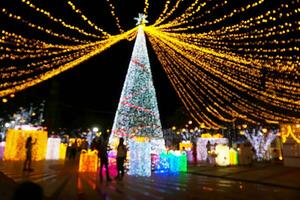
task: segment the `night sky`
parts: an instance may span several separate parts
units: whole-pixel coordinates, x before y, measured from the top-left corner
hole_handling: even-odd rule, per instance
[[[1,105],[2,115],[6,115],[11,113],[21,106],[25,107],[32,103],[37,105],[44,100],[46,101],[45,112],[45,125],[51,129],[62,128],[86,128],[98,126],[104,129],[111,128],[125,78],[134,44],[134,41],[122,41],[116,44],[109,49],[72,69],[68,70],[53,78],[25,90],[17,93],[15,98],[9,100],[7,104]],[[173,89],[148,42],[148,49],[151,65],[154,84],[163,127],[171,126],[174,121],[173,116],[176,110],[184,111],[178,97]],[[108,13],[109,9],[105,1],[83,0],[85,1],[74,1],[87,16],[110,33],[119,33],[112,16]],[[122,26],[126,31],[134,27],[136,22],[133,18],[138,16],[138,12],[142,12],[144,1],[140,1],[140,5],[129,5],[127,1],[118,1],[116,8]],[[32,1],[38,6],[50,11],[54,16],[58,16],[67,21],[69,19],[73,23],[79,26],[81,20],[75,21],[72,17],[70,8],[66,7],[66,1],[49,1]],[[5,2],[1,7],[9,8],[17,14],[23,15],[29,11],[16,0]],[[38,32],[29,32],[23,31],[22,27],[17,27],[11,24],[12,21],[4,18],[7,22],[5,25],[7,29],[15,30],[32,38],[37,38],[41,37]],[[158,4],[156,4],[156,9],[150,7],[151,16],[147,19],[151,22],[162,9],[157,9]],[[26,17],[33,22],[41,24],[42,17],[34,18],[35,12],[31,11],[33,17]],[[75,34],[71,32],[66,33],[70,35]],[[54,26],[49,23],[49,27]],[[65,31],[69,29],[61,29]]]

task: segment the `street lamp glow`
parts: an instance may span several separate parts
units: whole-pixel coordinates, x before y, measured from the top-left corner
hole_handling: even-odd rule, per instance
[[[243,124],[242,126],[245,130],[247,128],[247,124]]]
[[[5,123],[5,127],[7,128],[11,125],[9,123]]]
[[[192,123],[191,119],[188,123],[189,124],[191,125]]]
[[[94,131],[92,132],[98,132],[99,129],[96,127],[95,126],[92,130]]]
[[[263,128],[262,131],[263,133],[267,133],[268,130],[265,128]]]

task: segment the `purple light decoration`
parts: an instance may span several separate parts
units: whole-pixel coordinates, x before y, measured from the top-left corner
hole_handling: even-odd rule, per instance
[[[0,142],[0,160],[3,158],[5,146],[5,142]]]

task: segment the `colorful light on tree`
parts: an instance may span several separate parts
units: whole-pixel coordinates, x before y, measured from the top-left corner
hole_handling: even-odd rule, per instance
[[[143,25],[140,25],[139,28],[133,51],[128,70],[123,88],[115,117],[110,140],[111,142],[115,138],[123,137],[127,142],[129,138],[136,136],[141,136],[145,137],[163,139],[163,137],[160,119],[157,103],[155,90],[154,88],[146,44],[146,42],[143,30]]]
[[[148,176],[151,174],[151,159],[150,152],[155,153],[159,153],[163,151],[165,147],[158,108],[155,90],[153,83],[145,37],[143,29],[146,22],[146,16],[142,14],[139,14],[139,18],[137,18],[139,27],[130,62],[128,70],[115,117],[110,138],[110,144],[114,144],[117,138],[123,137],[125,140],[125,144],[129,142],[130,160],[129,174],[135,175]],[[150,150],[148,149],[150,145]]]
[[[277,134],[278,131],[273,131],[271,130],[265,133],[263,132],[261,127],[257,130],[253,129],[252,132],[248,130],[245,130],[244,132],[246,137],[250,142],[253,147],[254,147],[257,158],[260,161],[265,160],[269,160],[270,158],[269,152],[269,148],[273,140],[276,138]]]

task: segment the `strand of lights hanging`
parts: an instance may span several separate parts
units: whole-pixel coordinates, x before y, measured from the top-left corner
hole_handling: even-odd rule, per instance
[[[63,19],[54,16],[52,12],[38,6],[28,0],[21,0],[19,5],[13,8],[3,8],[0,13],[8,19],[10,23],[22,24],[26,26],[28,30],[34,32],[34,38],[30,35],[23,35],[24,31],[20,34],[16,32],[5,30],[1,30],[0,39],[0,51],[2,51],[0,65],[1,76],[0,85],[0,96],[5,96],[19,91],[43,81],[64,71],[77,65],[93,56],[102,52],[119,41],[124,39],[131,40],[136,36],[136,28],[130,30],[121,34],[113,36],[106,32],[86,17],[81,10],[70,1],[68,3],[74,13],[78,15],[88,26],[93,28],[95,33],[85,31],[90,29],[81,28],[70,23]],[[50,22],[56,24],[62,28],[72,30],[61,33],[61,30],[55,30],[45,25]],[[30,15],[38,16],[49,21],[39,25],[43,21],[32,22],[28,19],[35,19]],[[21,6],[30,11],[27,15],[23,16],[16,14]],[[37,35],[43,35],[39,38],[36,38]]]
[[[293,137],[293,140],[300,144],[300,124],[281,124],[280,130],[280,134],[282,139],[283,144],[284,143],[286,142],[288,137],[291,136],[292,139]]]
[[[55,32],[52,30],[48,28],[46,28],[40,25],[27,21],[29,20],[22,19],[24,18],[20,16],[12,13],[13,12],[9,12],[6,8],[3,8],[1,11],[1,13],[9,17],[10,18],[20,22],[24,24],[33,29],[36,29],[52,36],[60,38],[66,40],[68,40],[75,43],[87,43],[88,41],[73,37],[68,36],[64,34]]]
[[[71,6],[72,10],[77,13],[79,14],[82,19],[83,20],[90,26],[94,28],[96,30],[103,34],[105,36],[109,37],[110,35],[101,28],[99,27],[85,16],[81,10],[75,6],[75,5],[72,1],[68,1],[68,5]]]
[[[205,74],[204,74],[200,76],[200,78],[205,76]],[[208,86],[210,87],[212,83],[211,82]],[[191,70],[189,71],[193,72],[196,70]],[[204,79],[201,81],[206,81],[206,79]],[[217,96],[214,96],[214,100],[216,97]],[[216,88],[217,88],[221,87],[219,86],[217,87]],[[198,90],[199,92],[199,88],[197,88]],[[174,63],[173,61],[171,64],[171,66],[173,62]],[[217,91],[218,93],[217,89],[215,89]],[[224,93],[227,94],[227,93],[228,92]],[[182,63],[181,66],[183,65]],[[180,68],[182,69],[182,67]],[[190,78],[189,80],[191,80]],[[169,49],[169,51],[170,51],[170,50]],[[165,58],[165,57],[164,56],[164,58]],[[181,71],[182,71],[183,70],[181,70]],[[196,86],[197,86],[197,85],[196,84]],[[200,87],[200,89],[201,89],[201,88]],[[209,90],[208,91],[209,93]],[[230,92],[230,91],[229,90],[229,92]],[[204,93],[204,95],[205,95],[205,94]],[[238,97],[238,96],[237,95],[237,97]]]
[[[225,89],[224,87],[225,90],[220,90],[220,86],[219,85],[215,88],[211,88],[216,92],[224,92],[224,95],[226,95],[230,94],[230,91],[226,91],[226,87]],[[216,107],[216,96],[213,96],[213,100],[215,101],[214,103],[214,107]],[[205,75],[204,73],[202,76],[199,77],[205,77],[203,80],[203,81],[207,81],[207,77],[206,79]],[[177,67],[181,69],[182,72],[182,65],[183,67],[182,63],[181,65]],[[258,111],[252,113],[256,114],[254,113],[258,113],[262,112],[259,110],[256,110]],[[211,87],[213,83],[211,83],[207,85],[209,86],[207,87]],[[177,62],[171,62],[173,63],[169,63],[169,65],[171,65]],[[203,99],[203,95],[205,95],[205,94],[204,94],[200,96],[200,98],[202,97]],[[237,96],[236,94],[236,98],[239,98],[238,94]],[[262,111],[265,110],[266,109],[261,108],[259,108],[263,110]],[[269,116],[270,117],[272,117],[274,113]],[[241,114],[239,117],[243,118],[243,117]],[[193,72],[196,70],[189,70]],[[189,81],[192,79],[188,78]],[[248,102],[247,104],[244,105],[248,106]],[[199,88],[197,88],[198,90],[199,92]],[[208,90],[208,93],[210,90],[212,89]],[[207,96],[207,92],[206,92],[206,96]],[[228,105],[226,104],[222,103],[225,105]],[[166,58],[166,56],[163,57]],[[173,70],[175,69],[173,68],[172,68]],[[194,88],[192,87],[191,87],[192,89]],[[219,108],[222,109],[222,107]],[[230,103],[229,101],[228,103]],[[228,110],[227,108],[226,110]],[[159,57],[160,59],[160,56]]]
[[[6,74],[10,79],[1,80],[0,87],[0,96],[8,95],[27,88],[50,78],[64,71],[69,69],[90,58],[102,52],[113,45],[121,40],[126,39],[137,33],[135,28],[131,30],[119,35],[110,37],[109,39],[104,40],[84,46],[78,47],[79,50],[75,51],[71,50],[69,51],[74,54],[62,55],[61,59],[56,59],[58,57],[48,58],[46,63],[42,62],[33,62],[26,64],[21,65],[15,68],[9,68],[14,71]],[[31,66],[33,67],[32,71],[28,71],[30,67]],[[16,81],[15,76],[21,77]],[[53,60],[57,60],[54,63]]]
[[[87,32],[84,30],[76,26],[66,23],[63,19],[54,17],[50,12],[44,9],[38,7],[29,0],[21,0],[22,3],[30,8],[31,8],[35,11],[45,16],[51,20],[52,21],[60,24],[66,28],[76,31],[81,34],[83,35],[92,37],[100,39],[102,37],[96,34]],[[107,34],[106,32],[102,31],[103,35],[106,36]]]
[[[123,33],[124,31],[121,26],[120,23],[119,17],[116,15],[115,7],[113,3],[111,3],[111,0],[106,0],[106,1],[108,4],[111,10],[111,14],[114,18],[117,26],[120,33]]]
[[[270,1],[247,1],[237,4],[233,1],[203,2],[194,1],[188,5],[181,2],[167,1],[164,9],[158,20],[151,26],[146,27],[145,30],[163,67],[181,99],[196,121],[203,121],[213,127],[219,127],[212,123],[222,124],[234,121],[237,117],[253,123],[260,121],[271,123],[277,123],[285,121],[298,121],[300,111],[299,50],[297,33],[300,22],[294,19],[300,12],[298,1],[292,1],[278,2],[270,7]],[[211,15],[223,9],[222,14]],[[183,10],[181,6],[186,6],[185,12],[177,12]],[[210,122],[207,118],[213,119]]]
[[[195,48],[195,50],[200,50],[196,53],[199,55],[188,55],[186,54],[189,49],[184,46],[189,46],[189,44],[186,44],[179,49],[180,48],[179,44],[172,44],[173,41],[165,41],[168,45],[172,46],[177,52],[186,57],[193,62],[198,65],[204,65],[205,63],[209,71],[213,71],[217,76],[223,79],[227,79],[229,84],[233,84],[240,87],[241,89],[248,90],[249,93],[252,89],[254,93],[258,93],[258,97],[262,95],[271,98],[273,97],[273,91],[270,92],[270,94],[266,93],[260,89],[259,91],[257,87],[256,89],[255,86],[261,86],[257,84],[259,80],[258,80],[251,84],[251,80],[245,79],[249,81],[247,82],[242,82],[241,78],[242,78],[244,74],[232,74],[226,75],[225,73],[230,70],[231,65],[226,65],[229,64],[234,64],[235,60],[229,62],[225,61],[220,63],[215,62],[220,59],[222,62],[224,54],[221,54],[217,53],[208,49],[198,48],[191,45],[190,44],[190,48]],[[272,101],[276,101],[280,100],[286,103],[286,102],[293,103],[297,104],[297,100],[295,103],[293,100],[289,100],[288,98],[281,98],[277,96],[277,97],[272,99]],[[229,66],[223,71],[220,70],[222,69],[218,69],[220,64]],[[212,60],[208,60],[208,56],[210,56],[209,54],[212,54]],[[238,68],[237,67],[233,67],[235,73]],[[295,89],[300,91],[297,84],[295,88]],[[213,55],[214,56],[220,56],[218,59],[218,57],[214,59]],[[205,52],[209,53],[205,58]],[[236,75],[239,79],[233,79]],[[159,34],[161,38],[164,35],[160,34]],[[180,41],[174,41],[180,43],[182,42]],[[204,63],[203,61],[205,61],[207,60],[209,61]],[[255,78],[255,71],[253,77]],[[258,71],[259,70],[256,70],[256,75]],[[238,63],[241,67],[242,65]],[[200,52],[199,51],[204,51],[202,52],[204,53]],[[246,67],[242,67],[240,68],[244,68]],[[198,57],[201,56],[200,58]],[[283,76],[282,79],[284,78]]]

